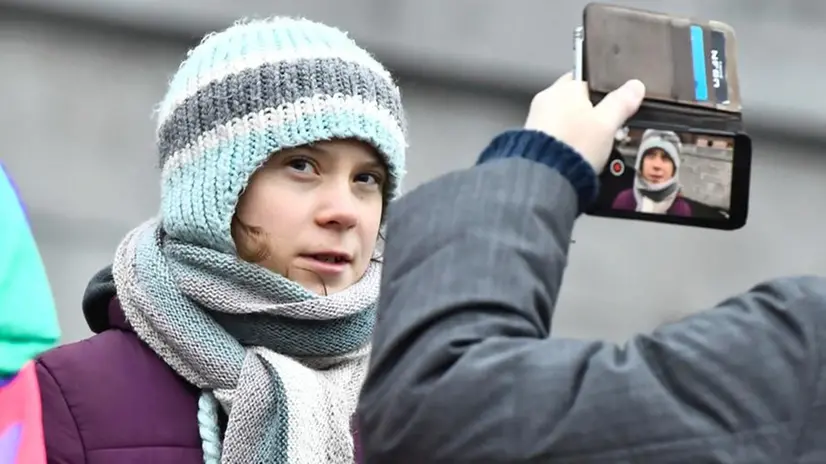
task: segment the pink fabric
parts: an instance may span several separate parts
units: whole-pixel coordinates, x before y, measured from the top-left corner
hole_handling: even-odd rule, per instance
[[[39,386],[33,362],[28,362],[10,382],[0,387],[0,464],[46,464],[46,459],[43,432]]]

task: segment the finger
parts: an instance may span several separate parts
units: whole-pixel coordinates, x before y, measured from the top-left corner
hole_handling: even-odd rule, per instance
[[[645,86],[640,80],[630,80],[619,88],[605,96],[595,108],[596,116],[603,121],[607,127],[616,130],[623,126],[628,119],[635,114],[643,100],[645,93]]]

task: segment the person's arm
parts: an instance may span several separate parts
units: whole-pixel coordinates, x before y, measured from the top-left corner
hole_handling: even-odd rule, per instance
[[[541,133],[522,131],[503,134],[489,147],[480,166],[443,176],[412,191],[393,204],[388,216],[382,287],[369,373],[358,410],[365,462],[420,463],[538,462],[587,463],[787,462],[813,399],[820,369],[817,337],[824,331],[824,292],[816,290],[822,279],[781,280],[761,285],[710,310],[633,339],[624,345],[550,337],[551,320],[561,284],[578,204],[594,195],[593,187],[572,166],[582,162],[573,150]],[[619,304],[609,311],[633,310],[632,304]]]

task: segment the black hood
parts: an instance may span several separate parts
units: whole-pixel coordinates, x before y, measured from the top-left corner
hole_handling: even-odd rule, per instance
[[[109,304],[116,295],[116,289],[111,265],[101,270],[94,275],[87,286],[83,296],[82,305],[84,316],[89,327],[94,333],[99,333],[104,331],[111,327],[109,316]]]

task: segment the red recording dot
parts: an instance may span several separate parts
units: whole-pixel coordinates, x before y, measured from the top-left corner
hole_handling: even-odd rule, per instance
[[[624,163],[620,160],[616,159],[618,160],[613,160],[610,165],[610,169],[611,173],[615,176],[619,176],[623,174],[624,170]]]

